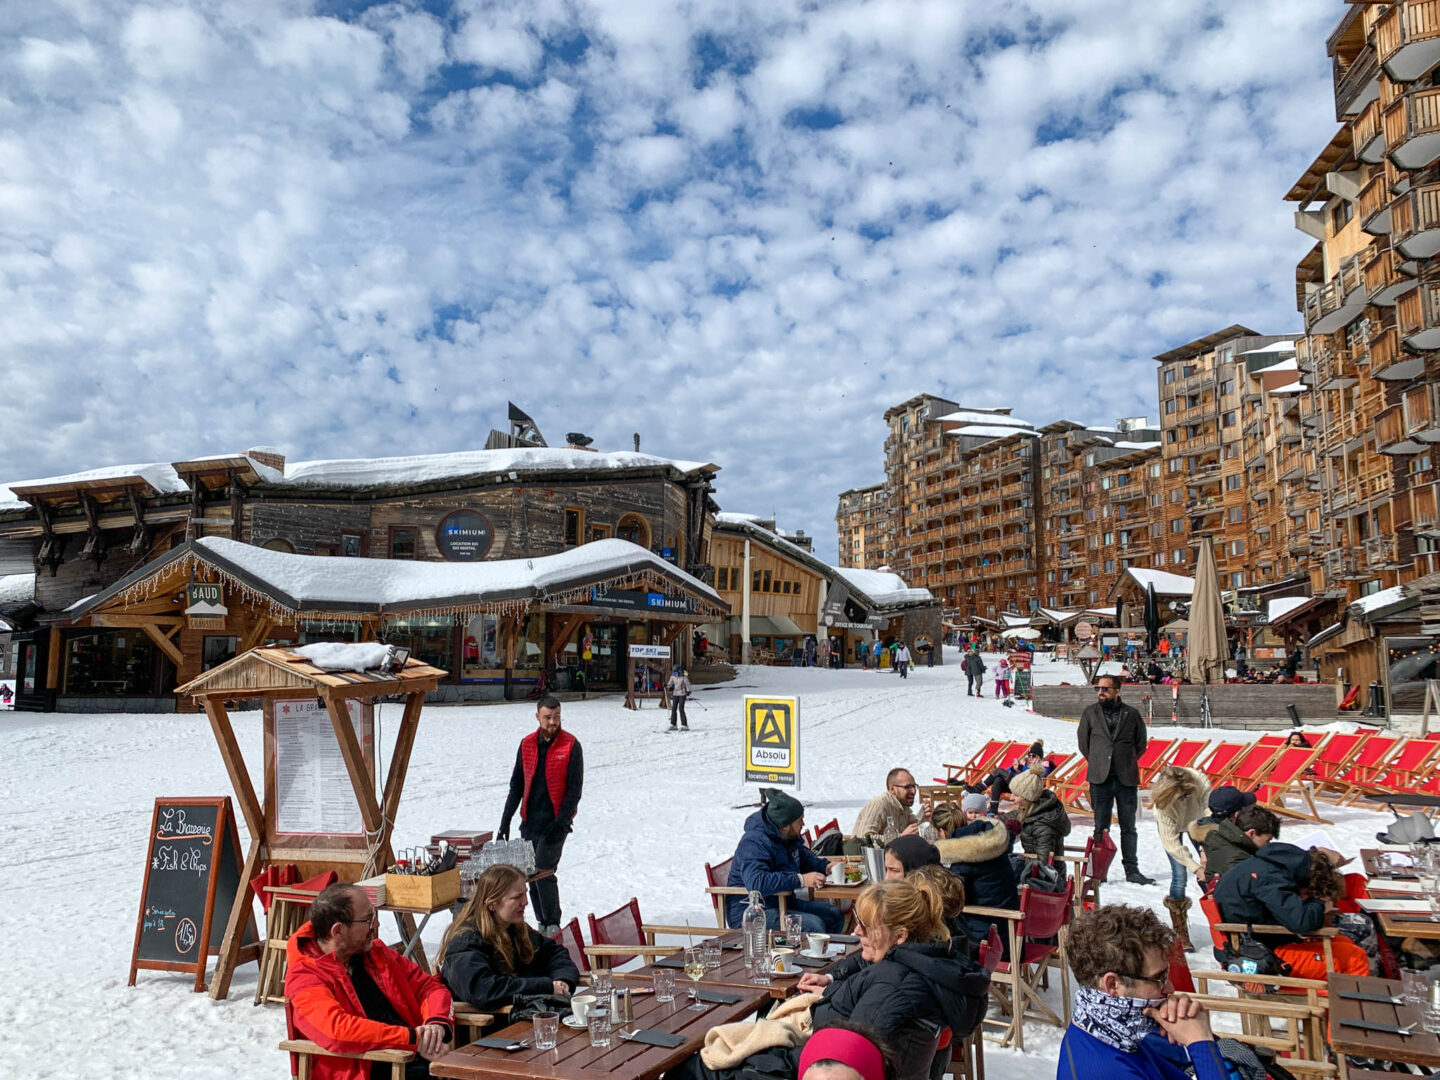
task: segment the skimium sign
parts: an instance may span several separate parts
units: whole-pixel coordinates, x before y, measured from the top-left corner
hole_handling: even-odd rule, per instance
[[[745,782],[798,787],[800,782],[800,734],[798,697],[748,697],[744,697],[744,776]]]

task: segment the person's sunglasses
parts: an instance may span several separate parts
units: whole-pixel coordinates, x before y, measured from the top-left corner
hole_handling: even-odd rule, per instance
[[[1169,983],[1171,978],[1168,966],[1163,972],[1149,976],[1119,972],[1115,973],[1129,983],[1145,982],[1154,984],[1162,988]]]

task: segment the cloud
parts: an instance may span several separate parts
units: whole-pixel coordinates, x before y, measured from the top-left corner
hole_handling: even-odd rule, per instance
[[[697,0],[657,7],[610,0],[392,2],[316,6],[296,0],[42,7],[15,21],[0,70],[0,373],[25,401],[21,420],[0,426],[0,482],[120,461],[161,460],[273,442],[294,457],[431,452],[478,445],[514,399],[554,438],[582,429],[601,446],[626,447],[637,430],[647,450],[723,464],[717,495],[727,509],[775,512],[832,556],[835,493],[881,478],[884,409],[924,390],[978,406],[1009,406],[1034,423],[1064,417],[1092,423],[1155,411],[1154,353],[1236,321],[1274,332],[1297,330],[1292,268],[1310,242],[1294,232],[1282,195],[1335,130],[1324,40],[1338,14],[1302,5],[1061,0],[980,7],[939,0],[840,1],[817,8],[800,0]],[[177,410],[176,402],[212,400],[224,409]]]

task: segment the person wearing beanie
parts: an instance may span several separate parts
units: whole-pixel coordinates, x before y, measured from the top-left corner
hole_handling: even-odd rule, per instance
[[[804,809],[800,802],[780,789],[761,788],[761,808],[746,819],[744,831],[733,858],[726,885],[761,894],[766,908],[767,926],[773,930],[779,927],[778,896],[805,888],[813,889],[824,883],[830,862],[814,853],[803,843]],[[830,903],[791,899],[786,901],[788,912],[801,914],[803,931],[837,933],[843,929],[844,915]],[[726,897],[726,920],[731,927],[740,927],[747,900],[744,896],[735,895]]]
[[[998,813],[1002,797],[1010,792],[1010,778],[1031,769],[1038,769],[1042,778],[1048,776],[1053,769],[1053,763],[1046,758],[1042,740],[1036,740],[1016,762],[1007,768],[998,769],[985,781],[970,788],[969,790],[981,791],[988,790],[990,794],[989,810],[992,815]]]
[[[961,809],[965,816],[967,824],[971,823],[986,816],[989,808],[989,801],[983,793],[968,793],[961,799]]]
[[[942,863],[963,880],[968,903],[978,906],[1014,910],[1018,905],[1018,880],[1010,856],[1013,840],[1005,822],[985,816],[988,804],[984,794],[972,793],[964,797],[961,805],[968,823],[955,831],[951,838],[939,841],[936,845]],[[972,942],[985,941],[992,923],[999,930],[1002,940],[1008,942],[1008,924],[1004,918],[967,915],[966,920]]]
[[[935,845],[914,834],[893,839],[884,848],[885,880],[902,879],[911,871],[926,865],[940,865],[940,855]]]
[[[1039,864],[1053,866],[1063,882],[1066,875],[1066,865],[1063,860],[1065,838],[1071,832],[1071,822],[1065,808],[1055,793],[1045,787],[1044,780],[1038,769],[1030,769],[1012,778],[1010,782],[1010,790],[1017,800],[1017,808],[1011,816],[1020,823],[1020,843],[1025,854],[1036,859]]]
[[[1200,854],[1202,873],[1200,877],[1202,889],[1208,892],[1224,871],[1255,854],[1257,849],[1253,841],[1234,822],[1239,811],[1256,803],[1258,797],[1252,792],[1243,792],[1231,785],[1211,789],[1207,801],[1209,815],[1201,818],[1190,825],[1187,831],[1190,839]]]

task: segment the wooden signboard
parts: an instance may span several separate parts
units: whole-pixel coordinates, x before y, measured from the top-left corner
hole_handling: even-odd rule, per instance
[[[204,990],[207,958],[217,953],[240,883],[240,847],[229,797],[206,798],[156,798],[154,808],[128,985],[134,985],[138,969],[195,973],[195,991]],[[247,921],[241,959],[258,957],[258,937],[252,913]]]

